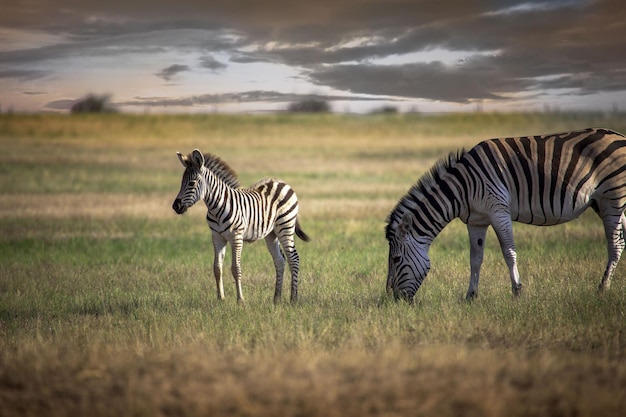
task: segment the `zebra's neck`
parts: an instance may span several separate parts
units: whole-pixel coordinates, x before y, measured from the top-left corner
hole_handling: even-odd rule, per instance
[[[210,170],[206,169],[205,172],[205,179],[206,187],[203,199],[209,211],[214,214],[221,211],[222,208],[227,200],[227,196],[236,191]]]
[[[435,186],[428,190],[416,190],[408,195],[404,204],[406,208],[415,218],[413,225],[418,235],[422,237],[430,243],[453,219],[460,216],[461,210],[461,200],[455,195],[448,195],[439,187]]]
[[[430,174],[426,175],[415,185],[409,191],[400,201],[390,216],[388,226],[390,231],[396,228],[403,216],[407,213],[413,217],[412,226],[414,232],[423,241],[429,245],[445,226],[458,217],[467,217],[467,198],[468,192],[463,182],[459,180],[458,171],[452,172],[461,155],[454,159],[436,166]]]

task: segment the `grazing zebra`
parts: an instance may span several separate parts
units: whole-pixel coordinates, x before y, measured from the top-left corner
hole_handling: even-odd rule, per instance
[[[479,277],[483,256],[486,232],[489,225],[494,228],[509,270],[513,294],[518,296],[522,286],[517,268],[512,226],[512,221],[544,226],[560,224],[575,219],[589,207],[593,208],[604,224],[608,250],[608,261],[599,289],[607,289],[624,247],[626,192],[626,139],[622,134],[604,129],[590,128],[584,130],[540,136],[491,139],[480,143],[468,151],[460,151],[435,164],[430,173],[421,178],[398,203],[388,217],[386,231],[389,249],[387,292],[393,291],[395,297],[412,301],[430,268],[428,250],[433,240],[449,222],[458,217],[467,225],[470,242],[470,280],[466,297],[469,301],[478,295]]]
[[[249,188],[240,188],[236,174],[226,163],[214,155],[201,153],[197,148],[188,157],[177,153],[179,160],[185,168],[180,190],[172,206],[176,214],[182,214],[199,200],[204,200],[208,210],[206,219],[211,230],[214,249],[214,273],[216,281],[218,299],[224,299],[224,291],[222,277],[222,268],[227,243],[231,243],[232,255],[232,273],[236,286],[238,303],[243,301],[240,262],[243,243],[256,241],[264,237],[266,245],[273,258],[276,274],[274,302],[279,302],[281,298],[283,275],[285,263],[281,249],[286,254],[291,274],[291,302],[297,301],[298,289],[299,257],[294,244],[294,233],[305,242],[310,240],[301,228],[298,219],[298,201],[295,193],[290,186],[281,181],[270,179],[261,180]]]

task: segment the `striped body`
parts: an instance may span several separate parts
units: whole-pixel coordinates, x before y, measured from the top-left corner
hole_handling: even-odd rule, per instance
[[[609,259],[600,287],[606,288],[624,247],[623,231],[626,225],[623,213],[626,206],[626,139],[621,134],[604,129],[587,129],[579,131],[540,136],[493,139],[482,142],[466,152],[461,152],[441,161],[404,196],[389,216],[386,232],[390,247],[387,288],[397,296],[412,299],[430,268],[428,250],[432,241],[449,222],[457,217],[467,224],[470,240],[470,284],[466,297],[470,299],[477,296],[480,268],[482,261],[486,231],[490,225],[494,228],[510,272],[513,293],[518,294],[521,288],[512,231],[512,221],[536,225],[555,225],[575,219],[591,206],[602,219],[606,234]]]
[[[296,195],[292,188],[284,182],[272,179],[266,179],[248,188],[233,189],[224,185],[220,191],[217,183],[213,189],[219,192],[212,194],[213,199],[208,204],[207,221],[211,230],[221,235],[229,241],[240,235],[244,242],[254,242],[267,236],[275,230],[279,231],[294,224],[298,211],[298,203]]]
[[[222,269],[227,243],[231,243],[232,255],[232,273],[236,284],[238,301],[243,301],[240,260],[243,243],[264,239],[273,258],[276,271],[275,303],[281,299],[284,262],[283,252],[286,256],[292,276],[291,295],[291,302],[297,301],[298,289],[299,257],[295,247],[294,234],[308,242],[308,237],[300,227],[298,219],[298,202],[296,194],[291,187],[282,181],[271,179],[262,180],[248,188],[240,188],[235,174],[224,162],[211,155],[204,156],[200,151],[196,150],[185,158],[179,153],[179,159],[185,168],[180,191],[173,204],[173,209],[180,215],[199,200],[203,200],[207,207],[207,221],[212,233],[214,249],[214,273],[216,281],[218,299],[224,299]]]

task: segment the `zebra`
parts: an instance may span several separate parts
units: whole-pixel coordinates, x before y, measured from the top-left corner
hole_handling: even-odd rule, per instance
[[[397,204],[388,216],[385,232],[389,247],[387,292],[411,302],[430,269],[428,250],[434,239],[450,221],[459,217],[467,226],[470,243],[470,276],[466,299],[471,300],[478,296],[479,279],[487,229],[491,225],[496,233],[510,276],[513,295],[518,296],[523,288],[517,266],[512,226],[512,221],[541,226],[556,225],[575,219],[590,207],[598,214],[603,223],[607,241],[608,261],[598,290],[609,289],[612,276],[625,246],[624,235],[626,228],[626,139],[621,133],[601,128],[588,128],[583,130],[545,135],[499,138],[483,141],[468,151],[460,150],[437,162],[430,171],[419,180]]]
[[[301,229],[298,213],[298,199],[293,189],[284,182],[274,179],[263,179],[248,188],[241,188],[236,173],[220,158],[211,154],[204,154],[196,148],[190,155],[184,156],[177,151],[178,157],[185,169],[180,190],[173,203],[172,209],[179,215],[184,213],[199,200],[204,200],[207,207],[206,219],[211,230],[214,250],[214,260],[213,269],[217,287],[217,296],[219,300],[224,300],[224,290],[222,276],[222,268],[227,244],[230,243],[232,252],[232,274],[235,281],[238,302],[244,302],[241,284],[241,268],[240,263],[243,243],[256,241],[263,238],[272,257],[276,272],[274,304],[281,300],[283,275],[285,267],[284,253],[287,259],[291,273],[291,303],[296,302],[298,297],[299,256],[295,247],[294,233],[304,241],[310,241],[309,236]]]

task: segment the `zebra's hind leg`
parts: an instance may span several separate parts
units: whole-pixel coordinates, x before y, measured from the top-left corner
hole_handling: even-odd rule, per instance
[[[266,244],[269,251],[273,259],[274,264],[276,272],[276,278],[274,299],[274,303],[277,304],[280,302],[282,295],[282,288],[285,265],[285,261],[281,250],[279,242],[275,234],[272,231],[265,239]]]
[[[232,258],[231,271],[235,282],[237,294],[237,302],[241,304],[245,301],[242,293],[241,276],[242,276],[241,269],[241,254],[243,246],[243,236],[236,236],[231,243],[232,254]]]
[[[213,270],[216,282],[217,292],[217,296],[218,300],[224,300],[224,289],[222,275],[222,270],[225,253],[227,242],[221,235],[217,234],[213,234],[214,258]]]
[[[607,242],[608,262],[601,282],[599,286],[600,291],[609,289],[613,273],[619,261],[625,246],[624,234],[624,230],[626,230],[626,219],[622,213],[617,219],[617,222],[615,216],[608,216],[603,218],[603,220]]]
[[[294,237],[293,232],[291,235],[285,236],[280,236],[280,242],[288,262],[291,274],[292,281],[291,284],[291,294],[290,299],[291,303],[297,302],[298,298],[298,286],[299,264],[299,256],[296,250],[294,241]]]

